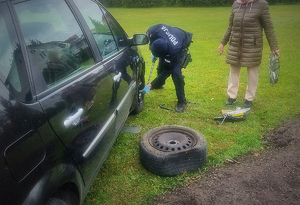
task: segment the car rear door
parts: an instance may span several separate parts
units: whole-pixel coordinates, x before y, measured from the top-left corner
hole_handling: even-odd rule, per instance
[[[113,142],[115,131],[116,115],[115,110],[111,104],[113,96],[113,79],[101,62],[100,56],[95,44],[92,36],[85,32],[87,25],[79,23],[80,19],[69,3],[62,0],[32,0],[30,1],[18,1],[14,6],[20,25],[21,31],[25,40],[37,97],[47,117],[50,124],[57,135],[69,151],[77,164],[85,182],[89,184],[105,158]]]
[[[136,70],[134,58],[136,59],[127,43],[127,36],[123,30],[114,19],[100,4],[90,0],[83,1],[81,0],[73,0],[88,25],[96,43],[103,60],[102,62],[114,80],[113,91],[113,97],[110,105],[115,109],[117,114],[116,131],[118,132],[123,125],[129,113],[133,100],[136,89],[136,81],[135,83]]]

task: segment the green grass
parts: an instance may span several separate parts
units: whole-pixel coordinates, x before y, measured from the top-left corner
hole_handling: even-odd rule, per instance
[[[261,135],[290,118],[299,117],[300,109],[299,105],[300,65],[299,55],[300,41],[300,5],[270,6],[271,13],[281,52],[281,70],[279,82],[272,86],[269,81],[268,72],[268,59],[270,51],[266,39],[264,42],[263,61],[261,65],[258,90],[251,113],[245,122],[233,123],[227,123],[221,126],[216,124],[212,119],[221,115],[221,110],[227,108],[223,105],[227,99],[226,91],[229,71],[229,67],[225,62],[225,55],[220,56],[217,50],[222,36],[227,26],[230,11],[230,7],[214,8],[162,8],[140,9],[110,9],[111,12],[131,37],[135,33],[145,33],[149,26],[159,23],[164,23],[179,27],[194,34],[194,42],[190,48],[194,60],[183,73],[186,77],[186,96],[189,101],[197,102],[201,105],[190,105],[185,113],[180,114],[160,109],[159,104],[165,103],[170,107],[175,107],[175,90],[171,77],[167,82],[165,89],[151,92],[146,95],[144,111],[136,116],[129,116],[125,126],[139,126],[143,128],[140,134],[121,133],[118,138],[94,183],[86,199],[84,204],[147,204],[155,197],[179,185],[187,183],[193,178],[203,174],[206,168],[221,165],[228,158],[234,158],[250,152],[258,151],[262,146]],[[207,165],[201,170],[171,178],[160,177],[147,172],[141,165],[139,161],[139,151],[138,146],[141,135],[153,128],[164,125],[181,125],[190,127],[199,131],[206,137],[208,148],[208,158]],[[246,74],[246,69],[242,69],[237,106],[243,106],[244,96],[247,83]],[[150,71],[150,53],[147,45],[141,47],[146,61],[146,79]]]

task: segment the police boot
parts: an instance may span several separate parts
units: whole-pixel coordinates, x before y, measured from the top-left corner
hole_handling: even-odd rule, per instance
[[[184,112],[186,110],[187,106],[188,106],[187,101],[178,101],[177,104],[177,106],[175,110],[177,112]]]

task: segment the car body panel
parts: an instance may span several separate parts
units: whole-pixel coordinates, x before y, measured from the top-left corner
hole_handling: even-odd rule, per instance
[[[138,87],[137,83],[138,79],[144,71],[144,63],[138,48],[129,43],[124,48],[107,46],[107,49],[118,49],[113,54],[106,57],[98,50],[97,43],[75,4],[72,0],[65,0],[84,35],[79,38],[85,38],[85,46],[89,47],[93,62],[90,66],[73,74],[68,78],[48,87],[40,70],[39,66],[42,62],[34,63],[36,56],[44,57],[44,51],[58,45],[64,49],[68,42],[55,41],[33,44],[28,47],[25,31],[37,29],[34,25],[27,24],[27,28],[23,29],[13,5],[24,2],[24,0],[4,1],[0,0],[0,7],[8,17],[6,24],[10,26],[9,30],[11,40],[16,37],[20,42],[14,42],[15,48],[14,55],[19,74],[26,80],[21,83],[25,90],[20,93],[14,92],[14,85],[9,85],[0,77],[0,189],[2,193],[0,197],[0,204],[45,204],[50,197],[63,187],[71,185],[81,204],[82,203],[91,185],[131,110],[135,101]],[[108,14],[110,19],[118,25],[112,16],[99,4],[102,9]],[[130,40],[120,26],[121,34],[126,37],[126,42]],[[120,38],[114,37],[114,42],[119,42]],[[42,9],[36,12],[49,12]]]
[[[76,176],[75,164],[70,156],[49,125],[42,109],[39,103],[25,104],[16,101],[0,81],[0,94],[1,98],[0,109],[0,122],[1,126],[0,143],[1,156],[0,161],[0,189],[2,193],[0,197],[1,204],[23,204],[27,200],[28,202],[34,200],[40,201],[49,198],[54,191],[62,184],[62,180],[52,181],[45,182],[45,178],[55,175],[56,178],[62,174],[65,182],[72,180],[77,182],[78,187],[83,186],[81,177]],[[30,147],[14,146],[27,137],[25,136],[33,136],[37,139],[39,143],[29,142]],[[17,155],[18,159],[11,164],[10,159],[7,155],[8,151],[12,152],[17,151]],[[35,156],[37,160],[33,160],[32,154],[29,156],[30,150],[38,150],[38,154],[42,150],[42,156]],[[72,167],[72,172],[65,170],[67,166]],[[43,193],[43,195],[37,195],[36,190]],[[54,168],[58,164],[64,168]],[[15,168],[20,168],[19,172]],[[26,203],[30,205],[35,203]],[[39,189],[33,188],[38,186]],[[17,149],[21,147],[23,149]],[[43,187],[41,184],[43,181]]]
[[[113,94],[114,96],[114,108],[117,113],[116,130],[118,131],[120,129],[128,115],[130,110],[135,92],[134,91],[136,87],[136,83],[135,79],[136,73],[136,68],[133,64],[133,56],[130,49],[125,49],[121,52],[120,52],[107,61],[104,61],[104,65],[114,80]]]
[[[90,181],[95,172],[98,168],[106,155],[107,149],[106,147],[110,147],[113,141],[115,125],[115,119],[113,119],[109,127],[103,125],[113,116],[115,115],[114,110],[110,108],[110,105],[113,91],[112,90],[113,85],[111,77],[105,70],[103,66],[101,65],[89,73],[78,79],[74,82],[55,92],[50,96],[44,99],[40,100],[40,102],[52,127],[71,154],[76,162],[86,182]],[[104,131],[102,138],[88,155],[85,153],[91,144],[97,136],[102,130]],[[66,123],[69,118],[76,115],[81,109],[82,112],[72,124],[68,125]]]

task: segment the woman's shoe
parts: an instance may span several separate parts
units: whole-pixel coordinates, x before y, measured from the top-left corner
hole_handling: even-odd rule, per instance
[[[252,104],[252,101],[250,101],[246,100],[243,106],[245,108],[250,108]]]
[[[236,99],[230,98],[226,101],[225,105],[228,106],[233,105],[236,101]]]

